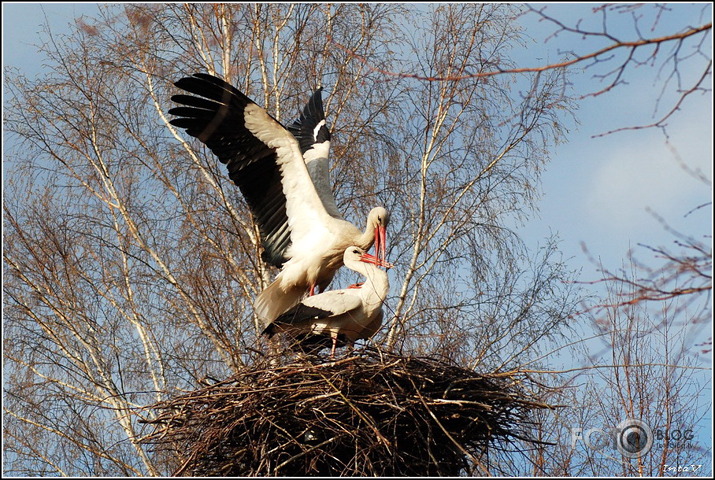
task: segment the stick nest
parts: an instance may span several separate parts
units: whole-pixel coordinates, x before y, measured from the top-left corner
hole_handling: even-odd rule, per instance
[[[256,366],[225,380],[150,407],[159,413],[150,423],[155,430],[142,441],[177,457],[181,463],[174,476],[448,476],[484,474],[482,459],[489,448],[499,447],[515,439],[528,440],[529,411],[551,407],[524,394],[524,376],[514,372],[484,375],[430,358],[408,358],[372,351],[365,351],[358,355],[327,363],[303,360],[280,366]]]

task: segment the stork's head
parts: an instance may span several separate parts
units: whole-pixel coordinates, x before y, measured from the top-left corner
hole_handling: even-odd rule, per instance
[[[394,265],[366,252],[366,251],[357,246],[351,246],[345,250],[343,258],[346,265],[353,265],[358,262],[366,263],[387,268],[392,268]]]

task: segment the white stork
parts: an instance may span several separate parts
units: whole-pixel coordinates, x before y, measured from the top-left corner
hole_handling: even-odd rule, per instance
[[[356,246],[346,248],[343,257],[345,266],[363,275],[366,279],[363,283],[339,290],[333,290],[305,298],[298,304],[281,315],[268,325],[262,333],[270,337],[279,332],[305,333],[314,335],[329,334],[332,340],[331,358],[334,356],[339,336],[344,337],[351,347],[357,339],[368,339],[377,332],[381,325],[383,316],[382,306],[389,290],[388,272],[381,270],[378,265],[391,269],[392,265],[379,259]]]
[[[364,233],[342,217],[337,208],[328,180],[327,157],[330,135],[325,123],[320,89],[316,90],[301,117],[287,129],[244,94],[220,78],[207,74],[199,73],[178,80],[174,85],[194,95],[173,95],[171,100],[183,106],[170,109],[168,113],[178,117],[169,122],[205,143],[228,169],[229,176],[240,189],[260,230],[264,261],[281,269],[279,275],[257,298],[254,304],[256,315],[265,326],[300,301],[306,292],[324,291],[343,262],[343,253],[348,246],[354,245],[367,250],[374,244],[378,258],[384,262],[386,251],[386,230],[390,214],[382,207],[376,207],[369,213]]]

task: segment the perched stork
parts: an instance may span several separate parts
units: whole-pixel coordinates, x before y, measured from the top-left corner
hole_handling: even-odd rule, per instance
[[[366,277],[363,283],[339,290],[333,290],[305,298],[301,302],[278,317],[265,328],[262,333],[271,336],[279,332],[305,333],[314,335],[329,334],[332,340],[331,358],[335,354],[338,338],[345,338],[351,347],[356,340],[369,338],[377,332],[381,325],[383,316],[382,306],[389,289],[388,274],[377,266],[389,268],[393,266],[368,253],[356,245],[346,248],[343,257],[344,265]]]
[[[376,207],[369,213],[364,233],[343,218],[338,211],[328,180],[327,159],[330,135],[324,119],[320,88],[314,93],[299,119],[287,129],[244,94],[220,78],[202,73],[179,79],[174,85],[194,95],[173,95],[171,100],[183,106],[170,109],[168,113],[178,117],[169,122],[202,141],[228,168],[229,176],[240,189],[260,230],[264,261],[282,269],[277,277],[257,298],[254,305],[257,316],[265,326],[291,307],[297,304],[306,292],[312,295],[326,288],[343,262],[343,253],[348,246],[354,245],[367,250],[374,244],[378,258],[384,263],[386,251],[386,230],[390,214],[382,207]]]

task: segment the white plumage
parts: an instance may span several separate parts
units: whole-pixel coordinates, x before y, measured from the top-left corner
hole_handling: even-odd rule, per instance
[[[320,89],[316,90],[299,119],[286,128],[242,93],[221,79],[211,75],[198,73],[175,82],[176,86],[195,95],[174,95],[171,100],[184,106],[171,109],[168,113],[178,116],[169,123],[181,128],[207,145],[228,168],[229,176],[242,191],[261,233],[264,260],[270,264],[282,268],[277,277],[256,299],[254,307],[259,320],[266,326],[284,312],[298,303],[307,291],[311,296],[317,289],[324,291],[342,264],[345,248],[354,245],[366,250],[374,244],[379,258],[384,262],[386,251],[386,229],[390,214],[382,207],[373,208],[368,217],[364,233],[340,216],[330,187],[327,158],[331,136],[325,123]]]
[[[332,340],[331,357],[335,352],[338,338],[343,336],[350,346],[357,340],[369,338],[379,330],[383,316],[382,307],[389,289],[388,273],[380,269],[377,265],[389,268],[393,266],[367,253],[356,245],[346,248],[343,257],[344,265],[362,275],[366,278],[362,284],[344,289],[329,291],[303,299],[300,303],[281,315],[267,326],[263,333],[269,336],[279,332],[304,333],[314,335],[328,334]]]

